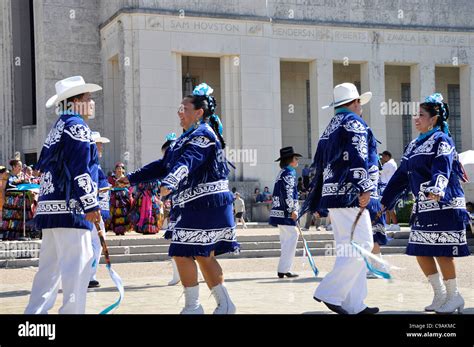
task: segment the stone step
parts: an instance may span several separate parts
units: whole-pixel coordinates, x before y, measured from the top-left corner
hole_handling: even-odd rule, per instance
[[[264,228],[265,229],[270,228],[274,228],[273,226],[268,224],[269,223],[255,222],[246,222],[246,225],[248,229],[260,229]],[[243,227],[242,226],[240,223],[236,226],[239,228]]]
[[[145,253],[145,254],[111,255],[111,263],[137,262],[145,262],[169,260],[169,257],[167,253]],[[255,258],[280,257],[280,248],[270,248],[268,249],[241,249],[240,254],[225,254],[218,257],[220,258]],[[310,248],[310,251],[313,257],[318,256],[335,255],[335,248],[331,247],[332,248]],[[400,254],[405,252],[406,247],[393,247],[387,246],[382,248],[382,254]],[[303,256],[303,248],[298,248],[296,252],[296,256]]]
[[[112,247],[116,246],[161,245],[168,245],[170,241],[165,239],[160,235],[112,236],[110,234],[106,240],[108,246]],[[238,242],[266,242],[275,241],[279,242],[279,233],[276,229],[274,233],[245,235],[245,231],[240,231],[238,235]],[[24,248],[39,247],[41,244],[41,240],[33,240],[29,241],[0,241],[0,252],[6,248],[10,250],[12,246],[18,247],[19,244]],[[311,233],[304,232],[304,236],[307,241],[324,240],[333,240],[333,233],[323,232],[320,233],[312,231]],[[402,232],[397,232],[391,237],[394,239],[408,239],[409,235],[409,231],[400,231]]]
[[[168,254],[169,241],[164,239],[160,236],[147,236],[141,235],[137,237],[133,236],[120,237],[112,236],[107,241],[112,263],[161,261],[169,259]],[[0,242],[0,267],[19,267],[38,266],[38,258],[41,240],[32,241],[16,241]],[[279,234],[262,234],[260,235],[239,235],[238,239],[241,246],[241,251],[239,255],[228,254],[220,256],[226,258],[245,258],[278,257],[280,253]],[[313,256],[333,255],[334,247],[333,235],[328,233],[310,233],[305,236]],[[408,242],[408,232],[404,231],[395,233],[387,246],[382,246],[382,254],[404,253]],[[12,250],[21,250],[21,257],[5,259],[5,253]],[[302,255],[303,242],[298,240],[297,255]],[[470,238],[468,242],[470,250],[474,253],[474,239]]]
[[[157,245],[147,245],[125,246],[109,246],[109,253],[112,255],[124,255],[154,253],[166,253],[168,250],[169,244],[159,244]],[[280,249],[280,241],[257,241],[255,242],[243,241],[239,241],[242,250],[257,250]],[[316,249],[321,248],[325,249],[334,247],[334,240],[307,240],[310,249]],[[394,239],[389,242],[388,246],[406,247],[408,240],[404,239]],[[303,241],[298,241],[297,248],[303,248]]]
[[[164,261],[169,260],[168,252],[161,252],[159,253],[149,253],[127,254],[115,254],[111,255],[111,263],[142,262]],[[226,254],[219,257],[221,258],[255,258],[278,257],[280,256],[280,249],[270,248],[272,249],[242,249],[239,255],[231,254]],[[0,260],[0,268],[10,268],[33,267],[38,267],[39,258],[28,258],[26,259],[18,259]],[[382,246],[382,254],[403,254],[406,248],[405,246]],[[334,255],[335,248],[310,248],[311,254],[314,256],[319,256]],[[303,250],[299,247],[296,252],[296,256],[303,256]],[[474,252],[474,246],[470,244],[469,248],[472,254]],[[101,262],[103,265],[103,256]]]
[[[410,229],[408,228],[403,228],[406,230],[404,230],[393,232],[387,232],[389,236],[395,239],[408,239],[410,234]],[[391,234],[393,233],[393,235]]]
[[[127,254],[119,254],[111,255],[111,263],[142,262],[165,261],[170,259],[167,252],[163,253],[149,253]],[[280,248],[271,248],[269,249],[241,249],[240,254],[227,254],[219,256],[219,258],[255,258],[280,257]],[[319,256],[334,255],[336,249],[332,248],[318,248],[310,249],[312,256]],[[382,252],[386,254],[397,254],[405,252],[405,247],[382,247]],[[303,249],[298,248],[296,252],[296,256],[303,256]]]
[[[161,237],[145,237],[124,237],[122,238],[118,237],[110,238],[106,240],[108,246],[125,246],[148,245],[168,245],[170,241],[165,239]],[[279,233],[274,234],[252,235],[245,235],[239,234],[237,238],[240,243],[245,242],[262,242],[279,241]],[[320,234],[316,234],[305,234],[305,238],[307,241],[314,240],[333,240],[333,235],[325,233]]]
[[[169,244],[164,244],[162,245],[148,245],[126,246],[114,246],[108,247],[110,255],[125,254],[135,254],[158,253],[168,253]],[[280,249],[280,242],[276,241],[264,242],[240,242],[242,250],[274,249]],[[308,241],[309,249],[316,248],[326,248],[334,246],[334,241],[330,240],[320,240],[316,241]],[[303,246],[303,242],[299,240],[297,247],[302,248]]]
[[[167,252],[169,245],[169,241],[159,237],[149,238],[139,238],[108,239],[107,243],[109,247],[110,254],[130,254],[153,253],[162,253]],[[243,249],[279,249],[280,245],[278,235],[250,235],[248,236],[239,236],[238,239]],[[6,250],[13,250],[17,249],[28,250],[39,250],[42,242],[38,240],[32,241],[18,241],[0,242],[0,260]],[[333,238],[331,234],[309,234],[305,236],[310,248],[323,248],[333,244]],[[409,240],[405,238],[393,238],[388,242],[388,246],[406,246]],[[468,239],[468,245],[474,246],[474,239]],[[298,241],[298,247],[302,247],[302,241]]]

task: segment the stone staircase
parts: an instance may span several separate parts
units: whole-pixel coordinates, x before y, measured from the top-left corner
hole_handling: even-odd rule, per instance
[[[109,234],[107,241],[112,263],[145,262],[162,261],[169,260],[168,253],[169,241],[162,238],[162,234],[158,235],[142,235],[133,233],[125,236],[113,236]],[[251,227],[245,230],[238,229],[238,240],[241,245],[241,252],[237,254],[226,254],[218,258],[255,258],[278,257],[280,253],[279,233],[277,229],[258,226],[258,231]],[[23,241],[19,242],[0,242],[0,268],[13,268],[33,266],[38,266],[38,250],[42,241]],[[330,232],[313,230],[304,233],[313,256],[319,256],[334,255],[335,250],[333,236]],[[392,240],[387,245],[382,247],[382,254],[404,254],[408,240],[409,232],[408,228],[402,228],[402,231],[395,233]],[[296,256],[303,256],[303,241],[298,241]],[[4,251],[13,249],[28,249],[22,254],[12,254]],[[472,253],[474,251],[474,239],[467,239]]]

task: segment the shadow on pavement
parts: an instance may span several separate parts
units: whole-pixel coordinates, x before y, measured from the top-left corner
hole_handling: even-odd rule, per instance
[[[321,282],[323,278],[317,277],[319,278],[311,277],[301,278],[291,279],[287,278],[281,279],[276,279],[274,277],[270,278],[272,279],[271,281],[259,282],[258,283],[268,284],[283,283],[289,282],[290,283],[314,283]]]
[[[18,291],[1,292],[0,294],[0,298],[4,298],[17,297],[30,295],[30,290],[16,290]]]

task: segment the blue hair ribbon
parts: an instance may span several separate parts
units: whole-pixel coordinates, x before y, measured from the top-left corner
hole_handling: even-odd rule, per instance
[[[177,138],[176,133],[170,133],[166,136],[165,140],[168,141],[175,141]]]
[[[209,96],[213,93],[213,89],[208,85],[206,83],[202,83],[197,86],[194,89],[192,94],[196,96]]]
[[[224,134],[223,133],[223,126],[221,121],[218,115],[217,114],[213,114],[211,117],[211,119],[213,119],[216,123],[217,121],[218,126],[218,130],[220,135]]]

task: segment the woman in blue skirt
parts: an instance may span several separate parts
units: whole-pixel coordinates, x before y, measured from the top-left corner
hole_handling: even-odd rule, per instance
[[[181,313],[186,314],[200,314],[204,313],[199,301],[199,291],[196,261],[199,265],[205,280],[217,303],[215,314],[234,314],[236,309],[230,298],[224,283],[223,272],[215,257],[221,254],[239,252],[239,245],[236,240],[235,227],[232,208],[233,196],[228,187],[228,178],[229,170],[223,151],[225,144],[222,134],[223,130],[219,117],[215,114],[216,102],[211,95],[213,90],[205,82],[195,88],[192,94],[185,97],[178,111],[181,125],[185,131],[167,150],[163,159],[153,162],[130,174],[126,178],[121,180],[122,184],[133,184],[159,179],[161,183],[160,194],[162,198],[172,194],[173,213],[177,222],[171,223],[172,235],[169,254],[176,262],[185,293],[185,306]]]
[[[462,170],[453,141],[449,133],[447,121],[449,114],[448,104],[444,103],[442,94],[436,93],[427,98],[420,106],[419,114],[414,117],[415,127],[421,134],[408,145],[402,158],[401,164],[389,182],[383,194],[382,204],[391,210],[405,189],[410,189],[416,197],[411,222],[411,232],[406,254],[415,256],[423,272],[427,277],[434,290],[434,298],[432,304],[426,307],[425,310],[445,314],[463,311],[464,301],[457,288],[454,257],[469,256],[465,226],[468,221],[464,193],[460,183],[462,176]],[[439,274],[437,264],[445,282],[443,283]]]

